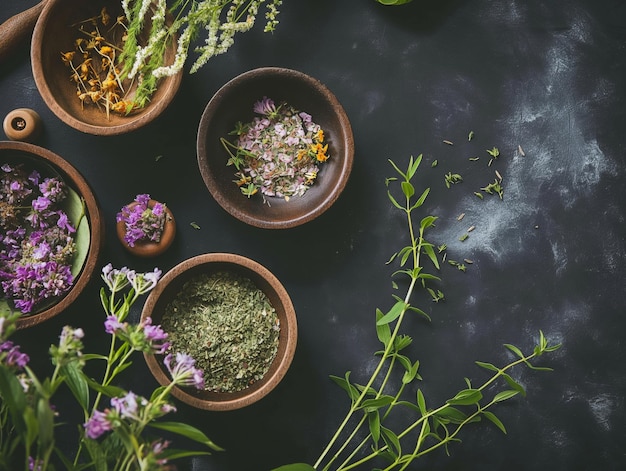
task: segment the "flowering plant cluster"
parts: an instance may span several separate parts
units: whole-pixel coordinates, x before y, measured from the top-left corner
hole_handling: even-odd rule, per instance
[[[128,30],[121,57],[124,67],[122,74],[131,79],[141,76],[135,99],[139,106],[144,106],[156,88],[160,77],[175,75],[181,71],[189,55],[191,44],[201,33],[207,34],[203,44],[194,49],[199,55],[191,67],[192,73],[201,68],[210,58],[226,52],[234,43],[235,33],[248,31],[254,26],[261,6],[266,3],[264,32],[273,32],[278,23],[277,15],[283,0],[200,0],[191,2],[178,0],[122,0],[122,5],[128,26]],[[176,55],[172,64],[165,64],[165,49],[174,37],[178,37]],[[147,40],[143,44],[139,37],[147,33]],[[171,22],[166,19],[173,18]]]
[[[0,318],[0,471],[13,471],[19,469],[44,471],[53,470],[58,463],[65,469],[75,471],[87,469],[130,470],[162,470],[171,469],[168,463],[175,458],[204,454],[220,449],[199,430],[187,424],[160,419],[177,411],[169,401],[170,393],[174,386],[204,388],[203,372],[195,366],[195,360],[185,353],[166,357],[165,364],[172,381],[166,386],[159,386],[146,397],[113,384],[114,380],[131,365],[131,356],[137,352],[164,353],[168,347],[167,333],[147,319],[137,324],[131,324],[126,319],[133,304],[157,284],[161,270],[140,274],[126,268],[114,269],[109,263],[101,272],[107,289],[101,288],[100,297],[105,312],[104,331],[111,336],[108,355],[83,353],[83,329],[64,326],[57,345],[50,346],[50,354],[54,370],[50,377],[41,381],[28,365],[29,359],[9,338],[15,329],[16,313]],[[77,436],[78,445],[73,456],[65,456],[55,445],[55,433],[74,434],[74,428],[64,422],[71,412],[57,407],[53,403],[55,393],[63,383],[69,388],[84,419]],[[204,450],[174,450],[169,448],[170,442],[160,437],[163,431],[185,437],[201,444]],[[89,361],[103,364],[99,382],[83,371]]]
[[[43,177],[37,170],[27,170],[23,164],[10,165],[6,163],[0,166],[0,297],[11,301],[17,309],[24,313],[30,313],[45,301],[59,297],[69,290],[74,280],[71,269],[76,247],[74,236],[76,230],[62,205],[68,194],[68,189],[61,177]]]
[[[124,223],[125,231],[124,240],[130,247],[134,247],[137,242],[144,242],[148,241],[158,243],[161,239],[166,221],[167,217],[165,204],[158,202],[150,203],[150,194],[138,194],[133,202],[123,207],[116,217],[116,221]]]
[[[235,182],[240,188],[243,194],[249,197],[260,191],[263,196],[274,196],[288,199],[293,196],[302,196],[314,183],[319,171],[319,164],[326,162],[329,158],[328,149],[323,129],[313,121],[310,114],[297,110],[290,105],[284,102],[277,106],[272,99],[265,97],[254,104],[253,109],[257,115],[250,123],[244,124],[238,122],[231,134],[238,136],[234,144],[222,137],[222,143],[229,154],[227,165],[234,165],[237,170],[235,174],[238,178]]]

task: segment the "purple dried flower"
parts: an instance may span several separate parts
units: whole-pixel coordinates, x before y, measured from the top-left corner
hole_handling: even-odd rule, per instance
[[[40,191],[44,197],[55,203],[61,201],[65,198],[65,183],[61,180],[57,178],[45,178],[43,182],[38,185]]]
[[[146,241],[160,242],[166,220],[165,204],[161,203],[155,203],[151,209],[150,204],[150,194],[138,194],[133,203],[123,207],[116,217],[116,222],[124,222],[125,232],[124,240],[130,247],[134,247],[137,242]]]
[[[270,116],[276,113],[277,111],[274,101],[268,97],[264,96],[262,100],[256,102],[253,107],[254,112],[258,114]]]
[[[51,201],[47,198],[43,196],[40,196],[33,200],[32,205],[33,209],[38,212],[44,211],[45,210],[51,205]]]
[[[41,175],[36,171],[26,172],[23,165],[3,165],[0,175],[0,231],[4,234],[0,239],[0,285],[4,297],[12,301],[14,306],[23,313],[30,313],[44,300],[63,295],[70,289],[74,281],[71,271],[71,264],[76,248],[72,235],[75,231],[66,214],[54,205],[64,198],[65,183],[58,178],[47,178],[40,184]]]

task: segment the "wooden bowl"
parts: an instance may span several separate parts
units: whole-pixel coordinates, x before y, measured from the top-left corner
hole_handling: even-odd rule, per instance
[[[354,144],[352,131],[347,115],[336,97],[318,80],[298,71],[284,68],[267,67],[252,70],[235,77],[219,89],[208,103],[202,115],[197,136],[197,158],[200,171],[207,188],[220,206],[239,220],[256,227],[272,229],[282,229],[301,225],[321,215],[337,200],[347,183],[352,167],[354,155]],[[229,157],[220,140],[226,138],[237,122],[250,122],[254,116],[253,105],[266,95],[278,104],[283,101],[311,115],[314,122],[320,125],[325,133],[331,158],[322,165],[315,183],[301,196],[292,197],[289,201],[276,197],[268,197],[269,206],[258,193],[249,198],[243,195],[235,182],[233,167],[225,165]]]
[[[0,164],[5,162],[14,163],[23,162],[36,169],[43,175],[50,172],[58,174],[75,193],[79,197],[83,199],[86,218],[79,229],[81,237],[88,237],[89,243],[84,245],[88,248],[80,250],[76,257],[81,257],[82,261],[76,268],[74,282],[69,291],[65,294],[40,310],[33,313],[23,315],[17,322],[17,328],[25,328],[39,324],[61,313],[72,304],[85,288],[90,280],[97,266],[99,256],[104,244],[104,223],[99,206],[92,190],[81,174],[69,163],[61,157],[48,150],[32,144],[14,141],[0,142]]]
[[[264,377],[242,391],[223,393],[219,392],[199,391],[191,387],[187,388],[173,387],[172,392],[173,396],[196,408],[215,411],[224,411],[238,409],[258,401],[272,391],[284,377],[293,359],[297,341],[297,323],[294,307],[286,290],[275,276],[260,264],[240,255],[224,253],[210,253],[196,256],[180,263],[165,274],[148,296],[141,315],[142,320],[150,316],[154,325],[160,325],[167,306],[181,290],[184,283],[200,273],[210,274],[220,271],[232,272],[252,280],[257,287],[263,291],[276,311],[280,324],[279,342],[277,354]],[[146,354],[145,359],[150,370],[158,382],[164,386],[169,384],[170,380],[161,355]]]
[[[104,0],[96,2],[80,0],[48,0],[45,5],[35,25],[31,45],[31,60],[35,83],[45,103],[58,118],[68,125],[84,133],[96,135],[117,135],[133,131],[151,122],[163,112],[173,99],[179,88],[182,78],[182,73],[161,79],[157,90],[146,107],[132,112],[128,115],[122,115],[111,113],[108,117],[106,112],[91,104],[83,105],[77,96],[77,85],[70,80],[71,70],[61,59],[61,53],[75,50],[74,42],[79,36],[75,24],[88,18],[98,15],[105,6],[113,19],[122,14],[120,0]],[[174,40],[166,55],[166,60],[173,59],[177,47]]]

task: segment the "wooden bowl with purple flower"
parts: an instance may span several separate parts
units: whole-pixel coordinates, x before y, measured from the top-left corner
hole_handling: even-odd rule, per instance
[[[153,199],[147,194],[138,194],[133,202],[124,206],[116,216],[116,233],[124,248],[129,252],[140,257],[153,257],[164,253],[173,243],[176,233],[176,224],[172,211],[166,204]]]
[[[299,71],[276,67],[265,67],[246,72],[232,79],[219,89],[208,103],[201,118],[197,135],[197,156],[200,172],[209,191],[220,206],[234,217],[253,226],[270,229],[286,229],[306,223],[320,216],[332,206],[345,188],[353,165],[354,151],[353,135],[349,120],[341,104],[332,92],[318,80]]]
[[[17,323],[18,328],[34,326],[63,312],[76,300],[93,276],[104,241],[104,226],[100,209],[93,192],[84,177],[68,162],[53,152],[32,144],[15,141],[0,142],[0,314],[20,313]]]
[[[218,411],[239,409],[258,401],[274,390],[286,374],[294,356],[297,340],[297,324],[295,310],[287,291],[276,277],[259,263],[240,255],[224,253],[209,253],[196,256],[179,263],[163,276],[146,300],[141,316],[142,321],[149,318],[168,334],[169,349],[162,355],[145,354],[145,358],[150,371],[162,386],[170,385],[172,375],[181,375],[181,368],[191,372],[187,387],[173,386],[172,395],[195,408]]]

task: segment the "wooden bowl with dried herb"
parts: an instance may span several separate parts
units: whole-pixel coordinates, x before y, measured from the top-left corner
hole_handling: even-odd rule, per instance
[[[150,317],[154,325],[159,324],[168,334],[169,349],[162,355],[145,354],[145,358],[150,370],[158,382],[164,386],[170,384],[169,359],[179,355],[189,355],[195,360],[195,368],[202,370],[204,387],[200,389],[175,387],[171,393],[183,402],[201,409],[219,411],[239,409],[260,400],[276,387],[286,373],[294,356],[297,340],[297,323],[294,307],[288,294],[278,279],[268,270],[257,262],[239,255],[223,253],[210,253],[196,256],[182,262],[166,273],[147,298],[141,315],[142,319]]]
[[[18,315],[17,328],[24,328],[39,324],[61,313],[71,305],[86,287],[94,272],[104,243],[104,225],[100,209],[93,192],[83,177],[70,163],[51,151],[29,143],[7,141],[0,143],[0,312],[1,316]]]
[[[160,115],[172,101],[180,86],[182,74],[159,78],[156,90],[146,101],[138,91],[138,83],[148,83],[148,78],[131,72],[122,57],[122,52],[127,35],[128,21],[119,0],[86,1],[82,0],[47,0],[34,28],[31,46],[31,60],[35,83],[45,103],[56,116],[68,125],[82,132],[95,135],[117,135],[133,131],[151,122]],[[176,53],[176,42],[174,37],[166,51],[156,51],[153,57],[164,57],[166,65],[173,61]]]
[[[332,206],[345,188],[353,165],[354,145],[351,125],[343,107],[333,93],[318,80],[300,71],[277,67],[265,67],[248,71],[232,79],[219,89],[209,102],[202,115],[197,135],[197,156],[200,172],[209,191],[220,206],[239,220],[254,226],[269,229],[286,229],[306,223],[320,216]]]

